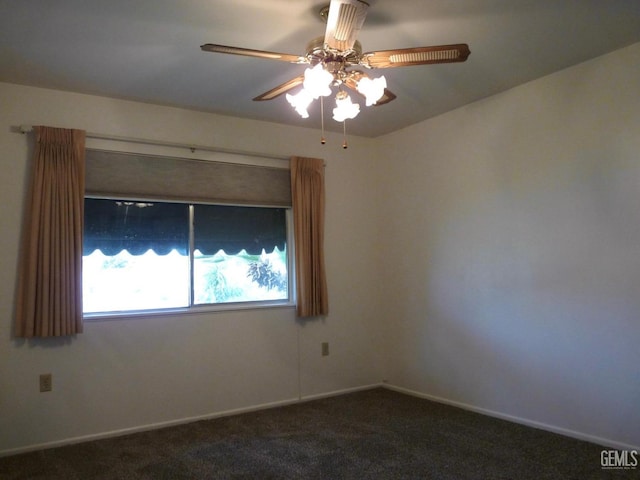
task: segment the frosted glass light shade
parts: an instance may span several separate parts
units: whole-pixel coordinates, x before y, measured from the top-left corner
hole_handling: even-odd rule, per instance
[[[288,102],[292,105],[298,114],[303,118],[308,118],[309,116],[307,109],[309,105],[314,99],[312,95],[305,89],[303,88],[300,92],[294,95],[286,94],[286,98]]]
[[[331,91],[330,86],[334,79],[333,75],[323,68],[323,65],[319,63],[315,67],[306,69],[304,73],[305,78],[303,84],[304,89],[310,93],[315,100],[321,96],[327,96],[331,95]]]
[[[352,103],[351,99],[347,94],[342,95],[338,94],[336,98],[336,108],[333,109],[333,119],[339,122],[341,122],[347,119],[352,119],[356,117],[359,113],[360,109],[360,105],[356,103]]]
[[[365,77],[360,80],[357,85],[357,90],[365,96],[366,102],[366,106],[374,105],[384,94],[384,91],[387,86],[386,78],[382,76],[378,78],[372,79]]]

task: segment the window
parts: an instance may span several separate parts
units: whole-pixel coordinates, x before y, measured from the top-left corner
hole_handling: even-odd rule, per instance
[[[152,310],[230,308],[292,303],[291,243],[288,239],[292,201],[289,163],[278,159],[233,157],[221,152],[199,154],[203,158],[187,158],[152,154],[87,149],[83,270],[83,308],[86,316]]]
[[[290,297],[288,242],[288,208],[274,207],[255,207],[160,201],[86,198],[83,255],[83,292],[84,314],[194,308],[235,304],[247,304],[289,303]]]

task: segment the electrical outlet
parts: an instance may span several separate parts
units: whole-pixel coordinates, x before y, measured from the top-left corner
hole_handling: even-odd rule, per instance
[[[327,342],[323,342],[321,345],[322,356],[328,356],[329,354],[329,343]]]
[[[39,380],[40,392],[48,392],[52,391],[52,374],[48,373],[50,374],[42,374],[39,376]]]

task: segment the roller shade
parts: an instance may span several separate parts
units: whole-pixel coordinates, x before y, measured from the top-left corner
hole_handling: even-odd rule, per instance
[[[86,195],[110,198],[162,199],[186,201],[198,203],[222,203],[240,205],[291,206],[290,169],[272,167],[148,155],[95,150],[86,150]]]

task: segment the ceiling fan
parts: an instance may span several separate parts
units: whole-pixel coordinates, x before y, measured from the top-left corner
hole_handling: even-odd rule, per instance
[[[383,105],[395,99],[396,95],[388,90],[384,76],[372,79],[358,66],[367,70],[442,63],[464,62],[471,53],[467,44],[460,44],[420,47],[364,52],[360,43],[356,38],[365,21],[369,4],[362,0],[331,0],[330,4],[321,10],[320,15],[327,20],[325,35],[314,39],[308,44],[305,55],[298,55],[235,47],[208,43],[201,46],[202,51],[247,56],[298,64],[311,65],[303,74],[291,79],[256,97],[254,101],[271,100],[285,93],[288,101],[304,119],[308,117],[307,106],[315,99],[331,95],[331,87],[337,87],[336,106],[333,112],[335,120],[343,122],[358,115],[360,105],[352,102],[343,86],[364,97],[367,105]],[[295,95],[286,93],[301,85],[304,87]]]

